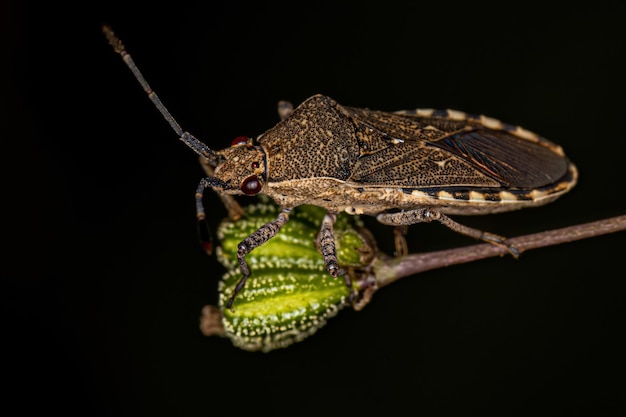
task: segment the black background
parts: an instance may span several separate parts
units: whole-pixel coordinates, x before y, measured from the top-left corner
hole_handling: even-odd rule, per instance
[[[297,104],[315,93],[324,93],[344,104],[390,111],[420,107],[449,108],[484,114],[531,129],[561,144],[580,170],[579,186],[551,205],[512,213],[463,219],[464,223],[510,237],[625,214],[624,56],[626,7],[618,1],[563,7],[527,2],[488,7],[472,2],[315,2],[311,3],[231,2],[227,5],[186,1],[144,5],[112,1],[83,4],[11,2],[0,5],[1,57],[0,129],[3,185],[2,327],[4,406],[19,408],[21,416],[40,411],[93,416],[200,416],[218,412],[288,414],[410,412],[419,415],[625,415],[624,390],[624,233],[619,233],[524,253],[519,260],[506,257],[446,268],[405,279],[379,291],[370,305],[360,312],[345,310],[307,341],[269,354],[240,351],[227,339],[203,337],[197,328],[201,306],[215,302],[221,266],[197,246],[193,193],[202,173],[194,154],[182,145],[143,93],[118,55],[114,54],[99,30],[102,23],[109,23],[124,42],[149,81],[182,126],[218,150],[239,135],[256,136],[277,123],[276,102],[285,98]],[[413,225],[409,241],[412,251],[432,250],[473,243],[439,225]],[[391,252],[391,230],[371,223],[383,249]],[[225,212],[213,194],[207,200],[215,225]]]

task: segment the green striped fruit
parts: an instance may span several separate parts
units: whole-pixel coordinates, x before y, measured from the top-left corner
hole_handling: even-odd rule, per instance
[[[342,309],[349,305],[349,290],[342,278],[333,278],[327,273],[322,256],[316,248],[315,241],[325,211],[315,206],[300,206],[293,211],[288,222],[275,237],[249,253],[246,258],[252,272],[244,288],[237,296],[232,311],[223,307],[241,276],[237,259],[237,244],[261,226],[275,219],[279,210],[274,204],[260,203],[246,207],[244,218],[236,222],[224,221],[217,230],[221,246],[217,250],[218,259],[228,270],[219,286],[219,307],[222,313],[225,335],[231,339],[234,345],[245,350],[266,352],[278,348],[286,347],[313,334]],[[375,246],[369,234],[363,230],[357,217],[340,214],[334,227],[339,264],[351,272],[365,267],[373,260]],[[355,291],[359,289],[353,284]]]

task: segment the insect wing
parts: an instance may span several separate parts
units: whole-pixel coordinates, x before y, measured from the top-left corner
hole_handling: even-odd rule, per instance
[[[563,177],[567,173],[568,163],[566,159],[544,146],[515,136],[508,132],[483,128],[479,128],[467,132],[457,133],[429,143],[429,145],[445,150],[470,163],[475,169],[499,182],[503,187],[512,188],[537,188],[554,183]]]
[[[369,185],[389,185],[411,188],[446,187],[509,188],[530,189],[552,184],[567,174],[568,160],[540,141],[534,142],[503,130],[491,129],[469,120],[455,120],[444,117],[422,117],[413,115],[390,113],[353,108],[345,108],[354,118],[361,151],[359,162],[355,166],[350,181]]]
[[[393,186],[407,188],[440,187],[455,185],[490,187],[497,187],[501,184],[477,170],[470,164],[444,150],[428,146],[427,142],[419,141],[409,142],[407,141],[391,145],[386,148],[362,156],[353,167],[352,175],[348,181],[357,185],[386,187]]]

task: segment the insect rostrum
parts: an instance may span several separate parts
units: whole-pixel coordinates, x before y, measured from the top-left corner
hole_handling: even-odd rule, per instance
[[[577,182],[577,171],[559,146],[530,131],[483,116],[467,114],[459,111],[423,109],[388,112],[343,106],[325,95],[312,96],[294,109],[285,102],[279,104],[280,123],[254,139],[236,138],[227,149],[215,151],[180,128],[141,75],[122,45],[109,28],[103,29],[111,44],[122,56],[152,100],[182,140],[214,167],[214,176],[202,179],[196,192],[198,219],[205,219],[201,196],[207,188],[230,195],[268,195],[282,208],[276,219],[262,226],[239,244],[237,254],[242,276],[226,305],[229,309],[251,273],[245,259],[247,254],[276,235],[289,218],[292,209],[305,204],[317,206],[327,210],[317,239],[327,270],[332,276],[345,278],[349,287],[349,278],[338,264],[332,228],[338,212],[375,216],[382,223],[402,228],[415,223],[437,221],[457,232],[498,245],[505,245],[515,257],[517,250],[506,244],[504,237],[465,226],[451,219],[448,215],[472,215],[502,212],[549,203],[570,190]]]

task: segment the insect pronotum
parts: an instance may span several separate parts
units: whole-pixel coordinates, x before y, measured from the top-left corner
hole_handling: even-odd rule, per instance
[[[507,244],[504,237],[460,224],[447,215],[473,215],[503,212],[550,203],[570,190],[577,182],[577,169],[565,155],[561,147],[530,131],[483,116],[452,110],[419,109],[387,112],[344,106],[323,95],[312,96],[295,109],[287,102],[280,102],[278,107],[281,122],[256,138],[236,137],[229,148],[215,151],[181,128],[150,87],[121,42],[108,26],[104,26],[103,31],[116,52],[120,54],[149,97],[183,142],[214,167],[214,176],[203,177],[196,190],[197,218],[203,221],[205,217],[202,198],[206,189],[229,195],[268,195],[282,208],[276,219],[262,226],[239,244],[237,256],[242,276],[226,304],[229,309],[251,273],[245,255],[275,236],[288,221],[292,209],[303,204],[315,205],[326,209],[318,237],[318,244],[328,272],[334,277],[343,276],[350,287],[350,278],[338,264],[332,227],[339,212],[376,216],[379,222],[396,227],[397,248],[404,250],[403,235],[407,226],[415,223],[436,221],[459,233],[507,248],[514,257],[518,255],[517,249]]]

